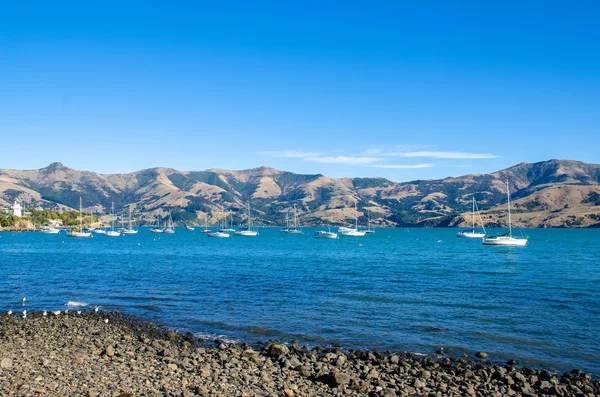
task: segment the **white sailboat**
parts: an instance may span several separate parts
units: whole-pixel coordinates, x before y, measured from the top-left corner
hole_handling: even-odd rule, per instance
[[[289,221],[288,214],[286,214],[286,221],[287,225],[286,228],[282,229],[281,232],[289,234],[301,234],[303,233],[301,229],[297,226],[298,220],[296,206],[294,203],[294,227],[292,228],[289,227]]]
[[[224,224],[224,228],[220,231],[228,233],[233,233],[236,231],[234,227],[233,226],[233,214],[232,214],[229,216],[230,220],[230,226],[228,229],[227,224],[227,215],[225,218]]]
[[[163,230],[160,225],[160,217],[158,213],[156,216],[156,225],[150,229],[150,232],[155,233],[163,233]]]
[[[39,229],[39,231],[40,233],[45,234],[56,234],[60,233],[60,229],[55,228],[48,226],[44,226]]]
[[[482,220],[483,233],[475,231],[475,212],[479,213],[476,203],[475,197],[473,195],[472,223],[472,227],[473,228],[459,231],[456,235],[457,237],[472,238],[481,238],[485,237],[485,229]]]
[[[175,231],[171,215],[170,210],[169,212],[165,228],[163,229],[163,233],[172,234],[176,233],[175,232]]]
[[[313,236],[314,238],[327,239],[338,239],[339,237],[337,233],[333,232],[332,233],[330,228],[329,227],[327,231],[320,230],[322,231],[316,231]]]
[[[138,232],[138,230],[133,228],[133,223],[131,215],[131,207],[129,207],[128,218],[128,226],[122,229],[121,232],[122,234],[127,235],[137,234]]]
[[[370,210],[368,210],[368,227],[366,231],[364,232],[367,234],[375,234],[375,230],[372,230],[370,224]]]
[[[114,230],[114,219],[115,215],[114,208],[114,201],[111,206],[111,230],[104,232],[105,236],[112,237],[117,237],[121,235],[120,232]]]
[[[358,220],[357,205],[355,201],[355,228],[339,228],[338,230],[341,234],[342,236],[353,237],[361,237],[366,235],[366,231],[362,231],[358,230]]]
[[[511,214],[510,207],[510,198],[509,185],[507,180],[506,185],[507,189],[508,205],[508,224],[509,228],[508,232],[500,235],[487,237],[487,236],[482,239],[482,244],[485,245],[508,246],[526,246],[528,242],[528,237],[516,238],[512,236]]]
[[[250,203],[248,203],[248,224],[247,229],[243,230],[239,230],[234,232],[234,235],[238,236],[251,237],[258,236],[258,231],[250,229],[252,225],[251,220]]]
[[[207,235],[208,237],[217,238],[229,238],[231,234],[225,231],[226,227],[226,216],[223,221],[223,226],[220,230],[216,231],[211,231],[210,229]]]
[[[67,234],[69,237],[82,238],[88,238],[90,237],[92,233],[90,232],[85,232],[83,229],[83,225],[82,204],[82,200],[80,196],[80,210],[79,212],[80,224],[78,229],[73,229]]]
[[[203,229],[199,232],[204,233],[211,233],[212,231],[212,230],[208,228],[208,224],[206,223],[208,223],[207,216],[205,216],[205,222],[204,229]]]

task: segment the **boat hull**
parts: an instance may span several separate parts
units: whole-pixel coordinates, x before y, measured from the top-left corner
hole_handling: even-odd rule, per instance
[[[341,236],[348,237],[362,237],[366,235],[366,232],[364,231],[350,230],[351,231],[346,231],[341,233]]]
[[[40,229],[39,232],[43,234],[56,234],[60,233],[60,229],[57,229],[50,228],[46,229]]]
[[[122,234],[120,232],[112,231],[108,231],[104,233],[105,236],[112,237],[118,237]]]
[[[137,234],[139,232],[136,230],[129,229],[125,229],[121,231],[122,234],[127,235]]]
[[[478,238],[480,239],[485,237],[485,233],[467,232],[459,232],[455,235],[458,237],[465,238]]]
[[[78,238],[88,238],[90,237],[92,233],[90,232],[72,232],[67,234],[69,237]]]
[[[247,231],[238,231],[234,233],[236,235],[234,236],[251,237],[258,236],[259,233],[256,231],[251,231],[245,230]]]
[[[228,238],[231,236],[227,233],[221,232],[210,232],[206,234],[208,237],[217,238]]]
[[[529,240],[525,239],[520,239],[511,237],[507,237],[501,236],[502,237],[497,237],[483,238],[482,243],[483,245],[496,246],[526,246]]]
[[[337,233],[329,232],[314,232],[316,233],[312,236],[315,238],[324,239],[338,239],[338,237],[339,237]]]

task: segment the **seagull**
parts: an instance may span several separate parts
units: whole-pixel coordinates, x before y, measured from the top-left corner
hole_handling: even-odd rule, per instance
[[[42,314],[44,317],[47,316],[47,311],[44,310]]]
[[[76,312],[78,314],[76,315],[81,315],[82,311],[80,311],[80,310]]]
[[[12,315],[13,311],[12,313],[12,310],[9,310],[7,313],[8,316]]]
[[[98,313],[99,309],[100,308],[96,307],[94,309],[94,313]]]
[[[61,311],[59,310],[57,311],[53,311],[52,313],[56,316],[60,315]]]
[[[104,323],[107,324],[108,324],[109,320],[108,319],[104,319]]]
[[[22,300],[22,305],[24,306],[26,303],[26,297],[23,297]]]
[[[27,317],[27,312],[25,309],[23,312],[23,319],[26,319]]]
[[[67,315],[69,311],[68,310],[68,309],[64,311],[64,314]]]

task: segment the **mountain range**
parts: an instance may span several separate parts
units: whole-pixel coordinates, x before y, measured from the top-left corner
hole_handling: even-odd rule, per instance
[[[600,227],[600,165],[568,160],[551,160],[536,163],[523,163],[489,174],[476,174],[433,180],[418,180],[400,183],[381,178],[332,178],[320,174],[304,175],[263,167],[237,171],[214,169],[202,171],[180,171],[168,168],[153,168],[125,174],[100,174],[88,171],[77,171],[57,162],[38,170],[0,169],[0,205],[6,206],[17,200],[27,208],[78,209],[80,196],[86,211],[106,212],[113,202],[122,210],[132,207],[148,224],[155,215],[165,216],[170,211],[177,222],[203,223],[206,216],[211,224],[228,215],[237,224],[246,222],[248,202],[256,225],[282,225],[295,204],[302,225],[336,225],[354,223],[354,203],[358,206],[359,223],[366,225],[368,211],[373,226],[415,226],[430,227],[441,226],[464,227],[471,223],[472,196],[476,199],[486,226],[504,226],[506,222],[506,180],[510,187],[514,226],[529,227]]]

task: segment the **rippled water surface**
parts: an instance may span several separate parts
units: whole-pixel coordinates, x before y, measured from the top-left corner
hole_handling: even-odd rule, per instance
[[[211,239],[197,231],[188,233],[180,227],[175,235],[156,235],[143,228],[138,235],[115,238],[99,236],[86,240],[34,233],[0,233],[0,310],[19,309],[21,297],[27,296],[27,310],[64,308],[66,301],[85,302],[155,320],[176,328],[207,336],[252,341],[272,339],[299,340],[308,344],[334,344],[350,347],[431,352],[440,347],[459,353],[484,350],[495,360],[515,359],[526,364],[564,370],[577,367],[600,375],[600,230],[527,230],[531,240],[528,247],[483,247],[479,241],[455,238],[455,229],[381,229],[373,236],[327,240],[314,239],[309,228],[304,235],[283,235],[275,229],[262,229],[256,238]]]

